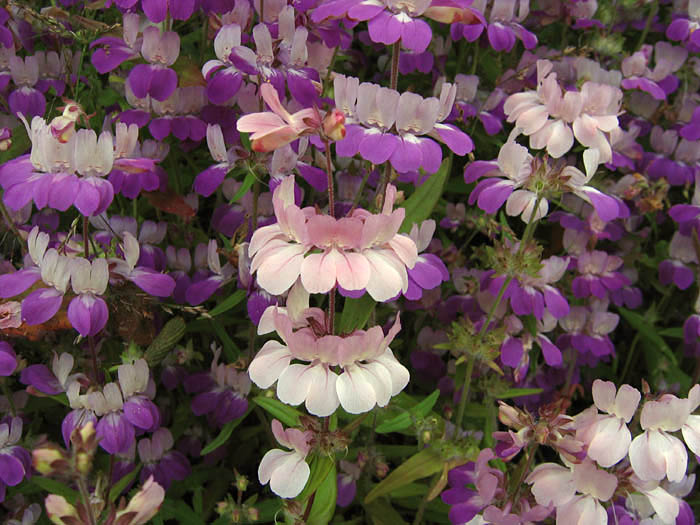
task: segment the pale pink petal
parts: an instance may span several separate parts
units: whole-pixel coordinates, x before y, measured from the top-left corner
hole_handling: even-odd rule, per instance
[[[629,423],[636,412],[641,396],[640,391],[626,384],[619,388],[615,401],[614,414],[625,420],[626,423]]]
[[[270,488],[274,493],[283,498],[293,498],[299,495],[302,491],[308,480],[310,473],[310,468],[304,459],[298,453],[292,453],[285,457],[282,461],[278,462],[277,466],[271,474],[270,483]]]
[[[609,381],[604,381],[597,379],[593,382],[592,389],[592,396],[595,404],[598,409],[609,414],[612,414],[614,410],[614,406],[616,391],[615,384]]]
[[[265,343],[259,352],[251,362],[248,371],[251,379],[259,388],[268,388],[278,379],[281,374],[289,365],[291,361],[291,353],[287,347],[276,341],[271,340]]]
[[[305,289],[310,293],[326,293],[331,290],[336,283],[337,271],[336,264],[337,258],[343,258],[337,250],[332,250],[328,253],[313,253],[304,258],[300,269],[301,281]]]
[[[575,493],[575,488],[572,473],[569,469],[557,464],[551,463],[537,465],[525,480],[527,484],[532,484],[531,492],[538,504],[547,506],[552,504],[558,507],[564,504],[572,499]]]
[[[356,365],[349,365],[339,377],[336,383],[337,395],[344,410],[352,414],[358,414],[367,412],[373,408],[376,404],[377,400],[375,391],[369,379],[366,372]]]
[[[365,289],[370,278],[370,265],[366,258],[363,254],[350,252],[343,254],[344,260],[338,262],[336,266],[337,270],[337,274],[338,284],[347,290],[360,290]]]
[[[631,434],[624,421],[614,416],[602,417],[595,426],[595,436],[589,444],[587,455],[601,466],[606,468],[616,464],[626,456],[631,442]]]
[[[700,415],[690,415],[687,419],[685,424],[682,428],[682,434],[687,446],[695,455],[700,456]]]
[[[304,259],[303,254],[307,251],[302,245],[291,244],[283,247],[268,255],[259,267],[257,274],[257,281],[261,288],[274,295],[280,295],[289,289],[299,277]],[[260,257],[263,252],[256,254],[256,257]]]
[[[670,494],[660,486],[644,492],[652,506],[663,523],[675,523],[676,518],[678,515],[680,507],[678,498]]]
[[[308,365],[294,364],[287,367],[279,376],[277,386],[277,397],[284,403],[294,406],[298,405],[305,401],[314,378],[314,373],[309,371],[315,367]]]
[[[306,400],[306,407],[310,414],[320,417],[330,416],[337,408],[340,403],[336,391],[337,375],[324,366],[320,365],[311,368],[308,373],[312,375],[311,383]]]
[[[382,355],[375,359],[375,361],[382,364],[389,372],[391,379],[391,395],[394,396],[401,392],[408,384],[410,377],[408,369],[398,362],[398,361],[389,348],[387,348]]]

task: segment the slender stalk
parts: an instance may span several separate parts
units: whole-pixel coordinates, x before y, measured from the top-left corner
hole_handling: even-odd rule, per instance
[[[302,521],[303,523],[307,523],[314,501],[316,493],[316,491],[314,491],[309,498],[307,504]]]
[[[455,421],[456,428],[461,428],[467,400],[469,395],[470,386],[475,360],[475,355],[470,355],[467,362],[467,368],[465,374],[465,381],[463,386],[458,411],[457,418]]]
[[[638,51],[644,43],[653,23],[654,18],[658,12],[659,7],[658,2],[652,2],[651,5],[650,11],[646,20],[645,26],[635,47],[635,51]]]
[[[433,490],[440,479],[442,475],[442,470],[434,476],[432,481],[430,485],[430,489],[424,496],[417,510],[416,514],[414,518],[413,525],[419,525],[422,523],[423,515],[426,509],[428,502],[428,498],[430,494]]]
[[[97,360],[97,354],[94,336],[88,334],[88,345],[90,350],[91,358],[92,369],[93,379],[95,384],[101,384],[101,378],[99,372]]]
[[[328,139],[324,139],[325,150],[326,168],[328,190],[329,212],[331,217],[335,218],[334,186],[333,174],[330,153],[330,144]]]
[[[623,384],[630,367],[633,357],[635,353],[636,347],[640,337],[638,332],[633,339],[625,361],[622,372],[620,376],[620,384]]]
[[[0,388],[7,399],[11,414],[14,418],[16,415],[16,409],[14,403],[12,392],[8,386],[6,378],[0,378]]]
[[[397,90],[398,83],[400,50],[401,44],[401,39],[392,45],[392,49],[390,86],[391,90]],[[390,163],[388,160],[385,165],[385,169],[382,175],[377,192],[377,205],[378,211],[382,209],[385,198],[386,189],[391,175],[392,168]]]
[[[96,525],[96,520],[91,506],[90,497],[85,481],[82,476],[78,478],[77,482],[82,499],[86,509],[88,520],[89,525]]]
[[[25,242],[16,226],[12,220],[2,200],[2,193],[0,193],[0,213],[7,225],[10,230],[18,240],[22,254],[23,256],[26,252]]]
[[[83,216],[83,233],[84,255],[85,259],[89,259],[89,246],[88,237],[89,227],[88,220],[87,216]]]
[[[488,313],[487,317],[478,334],[474,345],[477,346],[482,342],[494,315],[504,295],[506,290],[514,278],[514,275],[509,275],[501,286],[497,296]],[[463,388],[458,409],[457,417],[455,424],[461,427],[467,400],[468,400],[469,389],[475,358],[471,353],[467,362],[467,369]],[[538,221],[531,216],[528,222],[517,252],[516,257],[520,256],[534,233],[535,226]],[[538,195],[533,209],[533,213],[537,213],[542,196]]]

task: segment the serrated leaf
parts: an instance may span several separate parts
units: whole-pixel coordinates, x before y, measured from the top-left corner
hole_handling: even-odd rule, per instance
[[[224,445],[231,435],[234,429],[249,415],[252,410],[250,406],[245,413],[240,417],[225,424],[215,439],[214,439],[201,450],[201,455],[207,455],[219,448],[220,446]]]
[[[354,330],[364,328],[370,316],[376,305],[376,303],[368,293],[357,299],[351,298],[346,298],[344,304],[343,310],[338,328],[338,333],[343,334],[352,332]]]
[[[163,359],[175,346],[182,338],[185,334],[186,328],[184,320],[179,316],[170,320],[165,324],[160,332],[152,342],[144,353],[144,357],[150,367],[158,365]]]
[[[31,483],[39,487],[43,490],[51,494],[56,494],[64,497],[71,504],[75,505],[79,498],[79,494],[76,490],[72,489],[63,483],[59,481],[50,478],[39,476],[33,476],[31,479]]]
[[[378,433],[386,433],[399,431],[410,427],[414,419],[424,417],[430,412],[440,396],[440,390],[435,390],[434,392],[413,407],[407,411],[393,418],[378,425],[375,430]]]
[[[141,464],[130,472],[122,477],[121,479],[110,488],[109,495],[109,502],[116,502],[119,496],[125,489],[136,477],[141,469]]]
[[[432,175],[420,186],[416,190],[401,206],[405,208],[406,212],[405,218],[399,231],[402,233],[409,233],[413,224],[418,224],[425,220],[429,217],[438,201],[442,195],[445,182],[448,178],[451,167],[451,156],[443,161],[438,171]]]
[[[300,425],[299,418],[301,414],[298,410],[282,403],[276,399],[259,396],[255,397],[252,401],[286,426],[296,427]]]
[[[418,479],[428,477],[442,470],[444,461],[438,452],[433,447],[427,447],[411,457],[394,470],[368,493],[364,500],[365,504],[370,503],[377,498],[390,493],[399,488]]]
[[[208,312],[212,317],[217,316],[223,313],[228,311],[236,306],[245,299],[246,295],[245,290],[238,290],[235,292],[220,303],[210,311]]]

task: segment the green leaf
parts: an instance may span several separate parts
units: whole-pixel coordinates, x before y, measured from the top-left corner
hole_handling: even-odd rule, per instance
[[[668,337],[678,339],[684,339],[683,327],[673,327],[665,329],[659,331],[658,334],[663,337]]]
[[[367,504],[379,497],[388,494],[401,487],[418,479],[425,478],[442,471],[444,462],[439,453],[433,447],[429,447],[422,450],[407,460],[394,470],[368,493],[364,501]]]
[[[375,431],[378,433],[387,433],[402,430],[410,427],[414,419],[424,417],[428,415],[437,401],[440,394],[440,390],[435,390],[434,392],[406,412],[403,413],[389,420],[384,422],[377,426]]]
[[[210,324],[221,342],[223,347],[223,351],[229,363],[235,362],[240,354],[240,350],[230,337],[226,332],[222,325],[215,320],[211,320]]]
[[[407,525],[400,514],[387,502],[381,500],[377,500],[363,506],[370,518],[372,525]]]
[[[295,427],[300,425],[299,416],[302,414],[297,410],[289,406],[282,403],[276,399],[262,396],[255,397],[252,401],[285,425]]]
[[[498,392],[497,399],[506,399],[518,397],[523,396],[532,395],[541,393],[544,390],[541,388],[512,388],[499,393]]]
[[[59,393],[61,394],[53,395],[48,395],[46,396],[64,405],[69,407],[70,405],[66,394],[64,393]]]
[[[228,311],[236,306],[245,299],[246,295],[245,290],[240,289],[242,290],[238,290],[221,302],[209,312],[209,315],[216,316]]]
[[[318,487],[307,522],[306,520],[307,525],[326,525],[332,518],[335,513],[336,508],[337,488],[337,478],[335,462],[332,462],[331,468],[324,480]]]
[[[242,198],[253,185],[257,178],[254,172],[249,170],[241,186],[234,195],[229,202],[229,204],[235,203]]]
[[[133,480],[135,479],[141,469],[140,465],[124,476],[116,483],[112,486],[109,492],[109,502],[116,502],[119,496],[129,484]]]
[[[311,461],[310,475],[305,487],[296,499],[301,502],[307,500],[318,488],[326,479],[330,472],[335,466],[335,461],[327,456],[323,455],[318,455]]]
[[[242,146],[248,151],[252,151],[251,142],[250,143],[249,133],[242,132],[241,134],[240,132],[240,138]]]
[[[654,325],[645,319],[644,316],[621,307],[618,309],[627,322],[637,330],[642,338],[654,346],[669,359],[672,364],[677,366],[677,359],[669,347],[660,335],[656,331]]]
[[[226,443],[233,431],[247,416],[252,411],[252,407],[249,407],[242,417],[236,419],[225,424],[215,439],[214,439],[201,450],[201,455],[207,455]]]
[[[31,479],[31,483],[39,487],[43,490],[51,494],[56,494],[64,497],[71,504],[75,505],[79,498],[79,493],[66,485],[56,480],[50,478],[39,476],[33,476]]]
[[[363,329],[376,305],[376,303],[368,293],[357,299],[351,298],[346,298],[344,304],[343,310],[338,329],[338,333],[342,334],[349,333],[356,329]]]
[[[165,324],[160,332],[145,351],[144,356],[149,366],[152,367],[158,365],[183,337],[186,330],[185,322],[181,317],[177,317],[170,320]]]
[[[418,224],[425,220],[429,217],[438,201],[442,195],[445,182],[448,178],[451,167],[451,156],[442,161],[440,169],[426,180],[402,205],[406,210],[406,216],[399,231],[406,234],[410,231],[413,224]]]

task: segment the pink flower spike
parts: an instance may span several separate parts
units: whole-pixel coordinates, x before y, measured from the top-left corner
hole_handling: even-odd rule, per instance
[[[260,88],[261,95],[272,112],[253,113],[240,118],[237,123],[237,131],[252,133],[250,138],[253,151],[261,152],[271,151],[281,147],[295,140],[303,134],[316,132],[320,128],[321,124],[318,112],[309,108],[303,109],[293,114],[289,113],[282,105],[276,90],[271,84],[265,83]]]

